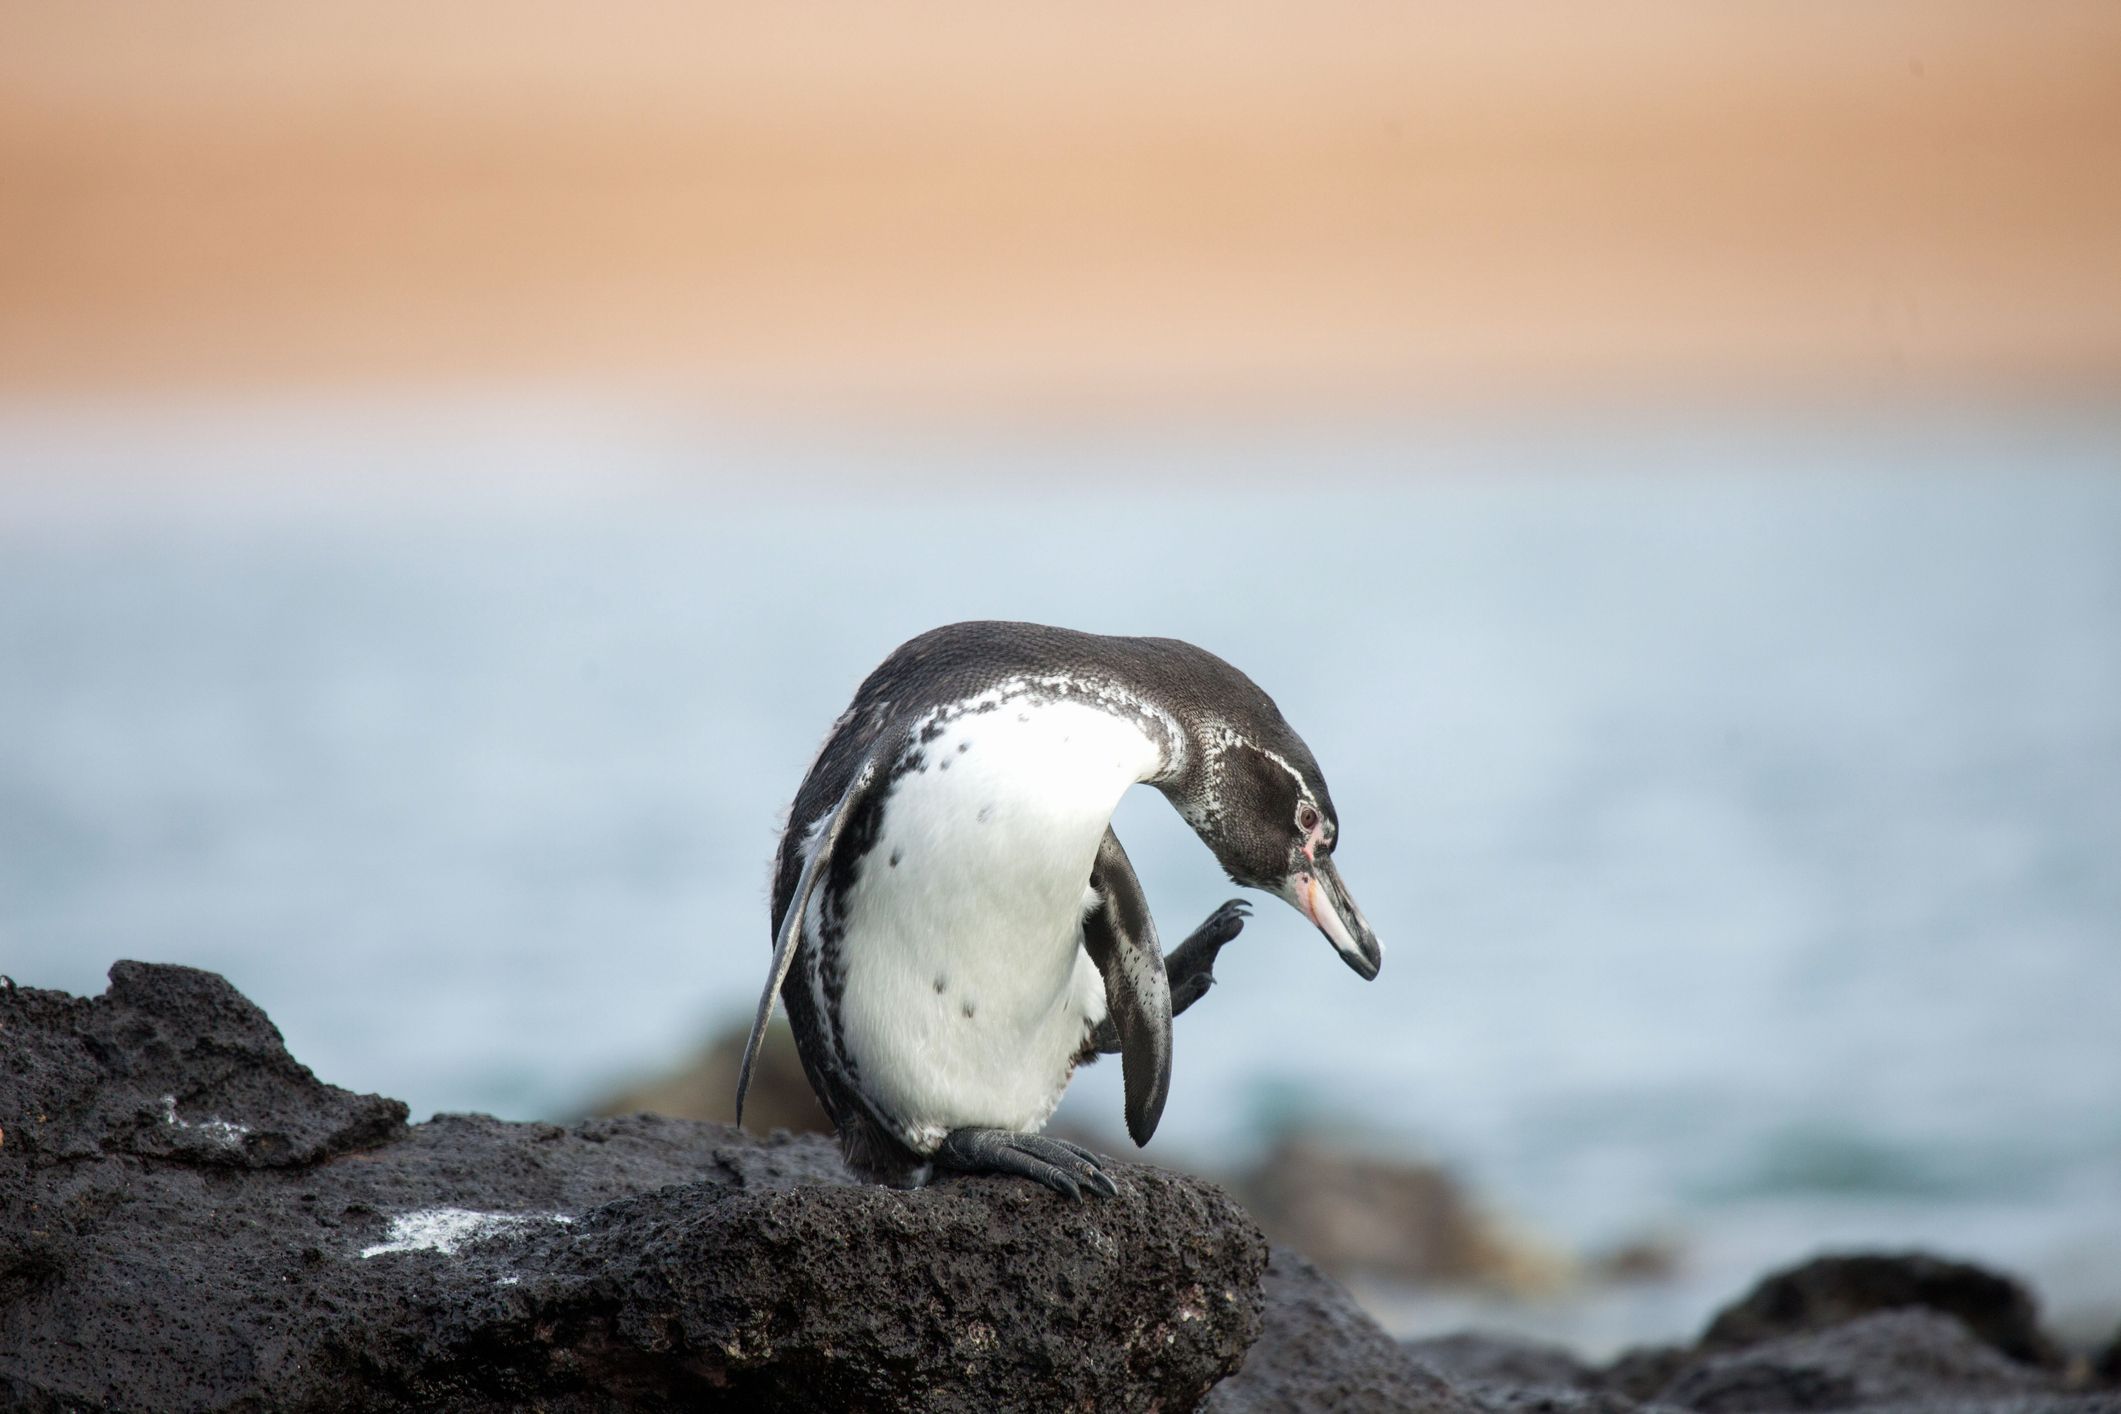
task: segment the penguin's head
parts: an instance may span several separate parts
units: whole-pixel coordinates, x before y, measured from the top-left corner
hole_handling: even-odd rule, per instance
[[[1178,806],[1235,883],[1278,895],[1311,920],[1353,970],[1367,980],[1376,977],[1381,965],[1381,945],[1344,885],[1332,857],[1339,835],[1338,819],[1321,773],[1309,750],[1269,703],[1240,727],[1218,722],[1197,744],[1202,752]]]

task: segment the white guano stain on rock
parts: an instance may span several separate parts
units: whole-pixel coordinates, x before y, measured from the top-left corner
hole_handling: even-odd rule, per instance
[[[453,1208],[437,1208],[404,1213],[393,1217],[385,1241],[362,1249],[363,1260],[392,1252],[434,1251],[452,1257],[461,1246],[480,1240],[519,1233],[543,1223],[569,1225],[574,1219],[564,1214],[512,1214],[483,1212]]]
[[[224,1120],[217,1117],[195,1124],[183,1120],[177,1115],[175,1095],[162,1096],[164,1123],[177,1129],[195,1131],[218,1143],[231,1147],[239,1146],[245,1136],[251,1132],[247,1126]]]

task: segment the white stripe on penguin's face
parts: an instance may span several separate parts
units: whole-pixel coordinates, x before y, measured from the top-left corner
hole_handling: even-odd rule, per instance
[[[1231,750],[1240,749],[1248,750],[1271,762],[1287,774],[1295,785],[1299,801],[1315,803],[1320,797],[1301,770],[1279,753],[1259,745],[1225,722],[1209,722],[1203,732],[1208,765],[1200,809],[1186,817],[1199,829],[1201,819],[1214,820],[1225,814],[1225,804],[1221,789],[1225,772],[1224,759]]]

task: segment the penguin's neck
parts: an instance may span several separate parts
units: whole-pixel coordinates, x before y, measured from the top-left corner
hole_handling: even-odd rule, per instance
[[[1036,770],[1041,763],[1077,763],[1104,775],[1106,747],[1114,747],[1130,775],[1127,782],[1163,781],[1185,768],[1193,754],[1186,730],[1169,710],[1132,684],[1104,676],[1062,672],[1013,676],[975,695],[934,706],[913,724],[915,742],[924,749],[948,733],[961,753],[983,734],[1008,746],[1018,764]],[[943,753],[928,748],[923,764],[933,765]]]
[[[1006,839],[1019,848],[1059,851],[1072,871],[1080,853],[1081,881],[1121,795],[1131,784],[1163,778],[1185,746],[1175,725],[1136,698],[1100,684],[1073,679],[1009,683],[978,697],[940,707],[915,725],[916,751],[892,808],[908,807],[908,828],[923,832],[944,827],[938,815],[983,826],[1011,823],[1016,827],[993,832],[985,853]]]

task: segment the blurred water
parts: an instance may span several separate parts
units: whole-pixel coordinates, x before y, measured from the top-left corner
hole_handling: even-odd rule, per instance
[[[779,812],[852,685],[898,640],[952,618],[1011,617],[1186,637],[1225,654],[1273,693],[1326,767],[1343,820],[1342,868],[1388,947],[1382,978],[1365,987],[1295,915],[1268,900],[1220,970],[1225,985],[1181,1022],[1173,1096],[1152,1152],[1230,1159],[1289,1121],[1337,1125],[1457,1164],[1500,1209],[1571,1247],[1664,1232],[1690,1242],[1705,1299],[1822,1240],[1923,1240],[2028,1269],[2075,1312],[2121,1307],[2121,413],[1979,409],[1891,417],[1430,425],[1241,437],[1146,431],[1093,438],[779,439],[578,407],[35,416],[0,420],[0,494],[0,968],[23,983],[95,992],[115,957],[177,960],[222,971],[275,1016],[296,1054],[328,1079],[437,1107],[557,1115],[750,1008],[765,964],[765,874]],[[1137,791],[1118,824],[1171,937],[1231,892],[1159,797]],[[1069,1110],[1117,1132],[1117,1067],[1079,1078]],[[1619,1318],[1634,1335],[1694,1317],[1692,1292]]]

